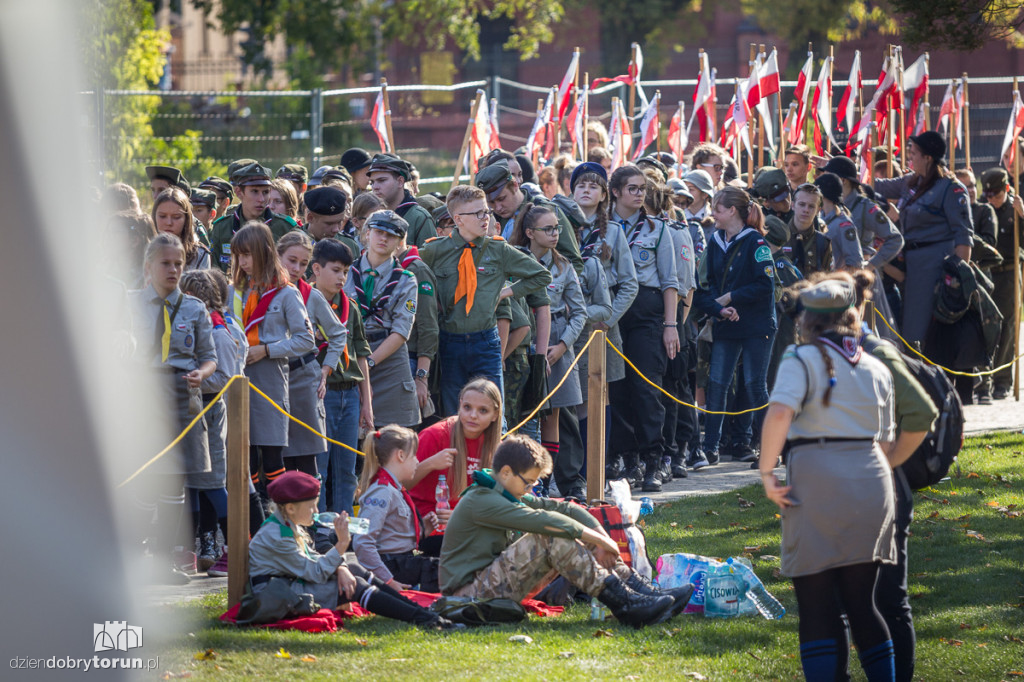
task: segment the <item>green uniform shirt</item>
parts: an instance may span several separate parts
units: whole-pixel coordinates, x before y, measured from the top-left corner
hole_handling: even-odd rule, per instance
[[[417,203],[415,198],[406,190],[405,196],[395,211],[400,216],[405,219],[409,226],[406,241],[408,245],[422,247],[427,240],[438,236],[435,224],[431,215],[428,211]]]
[[[897,429],[897,433],[904,431],[911,432],[929,431],[939,412],[928,393],[915,378],[904,362],[898,350],[888,342],[883,341],[875,346],[871,354],[885,364],[892,374],[894,393],[894,409]]]
[[[545,498],[536,498],[528,493],[518,502],[485,470],[474,475],[478,483],[467,489],[460,498],[446,527],[442,544],[439,578],[442,593],[449,594],[473,580],[478,572],[487,567],[523,532],[569,539],[579,539],[586,528],[597,529],[599,522],[580,506]]]
[[[225,273],[229,271],[231,260],[230,242],[235,233],[241,228],[245,221],[241,218],[241,209],[240,204],[235,210],[231,210],[225,215],[215,221],[211,227],[210,246],[214,263]],[[298,228],[297,224],[289,217],[274,213],[268,207],[260,219],[269,226],[275,242],[288,232]]]
[[[404,267],[415,275],[417,282],[417,306],[413,328],[407,343],[408,350],[411,357],[427,356],[433,359],[438,350],[438,314],[435,296],[436,280],[431,270],[420,258],[409,259],[404,255],[398,257]]]
[[[551,281],[550,272],[534,258],[523,253],[500,238],[483,236],[473,241],[472,256],[478,272],[473,309],[466,314],[466,296],[455,303],[455,293],[458,283],[458,265],[466,242],[456,228],[448,238],[430,240],[419,253],[436,277],[436,297],[439,313],[439,328],[446,332],[460,334],[477,332],[493,328],[497,325],[496,310],[501,291],[507,280],[519,280],[510,285],[515,297],[543,292]]]
[[[339,367],[327,378],[327,388],[336,388],[342,384],[362,381],[364,378],[357,362],[357,358],[367,357],[372,353],[367,339],[358,303],[349,297],[349,315],[346,324],[348,335],[346,348],[349,361],[347,368],[345,364],[344,353]],[[340,318],[341,298],[344,294],[340,293],[330,300],[331,307]],[[327,349],[318,354],[318,361],[322,362]]]

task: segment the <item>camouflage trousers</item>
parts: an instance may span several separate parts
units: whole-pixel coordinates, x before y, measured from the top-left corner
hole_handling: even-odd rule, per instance
[[[504,385],[504,403],[505,419],[509,428],[519,423],[522,396],[529,377],[529,363],[525,349],[516,349],[505,359],[503,375]]]
[[[623,580],[629,579],[632,570],[620,559],[611,572],[601,566],[583,543],[572,539],[558,538],[530,533],[525,535],[505,549],[488,567],[479,572],[473,581],[453,592],[457,596],[467,596],[481,599],[496,598],[509,598],[518,601],[536,594],[556,577],[561,574],[572,584],[592,597],[598,595],[604,588],[603,582],[613,573]]]

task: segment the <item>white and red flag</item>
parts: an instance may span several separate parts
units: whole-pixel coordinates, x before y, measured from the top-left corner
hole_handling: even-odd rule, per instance
[[[684,103],[680,101],[679,106],[670,121],[668,136],[668,146],[681,164],[684,152],[686,148],[688,140],[684,137],[685,131],[683,121],[685,116],[684,107]]]
[[[1018,144],[1015,142],[1024,130],[1024,102],[1022,102],[1019,90],[1015,90],[1013,96],[1013,105],[1007,129],[1004,138],[1001,150],[1000,158],[1006,158],[1010,170],[1012,173]]]
[[[832,114],[831,109],[832,91],[831,66],[833,58],[829,56],[824,61],[821,67],[813,98],[814,122],[814,140],[817,153],[821,156],[825,151],[822,133],[824,132],[830,142],[835,146],[835,141],[831,125]]]
[[[659,137],[661,128],[659,115],[660,95],[660,90],[655,95],[643,113],[639,128],[641,134],[641,138],[634,153],[633,160],[635,161],[641,157],[645,149]]]
[[[858,49],[855,53],[847,86],[841,98],[837,112],[837,123],[848,132],[852,130],[856,121],[856,112],[859,96],[862,86],[861,54]]]
[[[909,67],[904,71],[903,86],[904,91],[913,91],[911,103],[905,118],[905,136],[918,134],[926,129],[926,123],[923,108],[925,97],[929,83],[929,53],[924,53]]]
[[[813,53],[809,51],[807,59],[800,72],[794,94],[797,104],[796,117],[790,129],[789,136],[789,144],[794,145],[799,144],[798,140],[802,136],[807,114],[807,108],[813,73]]]
[[[391,141],[388,138],[388,134],[386,122],[386,115],[391,112],[386,112],[383,97],[383,88],[378,93],[370,118],[371,125],[379,141],[381,147],[381,151],[386,153],[392,151]]]
[[[575,87],[575,83],[578,71],[579,59],[579,52],[574,50],[572,59],[569,66],[558,87],[557,97],[558,107],[558,120],[564,120],[564,116],[569,104],[569,97]]]

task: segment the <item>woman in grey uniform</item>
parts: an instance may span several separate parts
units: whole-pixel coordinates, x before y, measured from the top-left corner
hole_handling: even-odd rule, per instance
[[[326,415],[323,400],[326,390],[326,378],[337,366],[347,339],[347,332],[322,294],[302,279],[312,257],[312,242],[304,232],[293,231],[282,236],[277,245],[279,257],[292,285],[297,288],[303,301],[317,340],[322,340],[327,347],[323,367],[316,361],[318,349],[289,362],[289,403],[292,416],[318,429],[320,436],[290,420],[288,444],[283,453],[285,468],[299,470],[318,477],[317,456],[327,453],[327,443],[322,434],[326,433]]]
[[[910,138],[906,153],[913,171],[899,178],[877,179],[874,186],[877,193],[888,199],[898,199],[897,207],[900,212],[900,225],[903,236],[906,273],[902,327],[903,337],[910,342],[923,342],[933,315],[936,284],[940,277],[943,262],[946,256],[954,254],[966,261],[970,260],[973,241],[973,230],[968,196],[965,188],[952,175],[945,166],[946,143],[937,132],[928,131]]]
[[[893,649],[888,629],[875,604],[874,590],[881,563],[895,563],[895,503],[891,468],[901,462],[888,460],[887,453],[902,451],[894,441],[893,380],[886,366],[860,348],[860,322],[853,279],[845,273],[836,273],[799,293],[804,310],[798,323],[804,345],[790,346],[783,356],[762,431],[760,469],[766,495],[780,507],[782,518],[782,573],[793,578],[800,613],[799,634],[803,671],[808,680],[837,680],[844,630],[840,610],[845,610],[867,679],[893,680]],[[786,486],[781,485],[773,472],[784,445],[788,452]]]
[[[249,221],[231,239],[232,300],[236,318],[244,329],[249,347],[245,372],[251,383],[284,409],[289,410],[288,388],[289,364],[291,360],[304,357],[315,349],[312,328],[298,289],[289,285],[287,274],[281,266],[270,229],[263,222]],[[288,445],[289,423],[288,415],[281,412],[259,395],[254,395],[250,401],[250,475],[264,497],[267,485],[284,473],[283,448]]]
[[[417,303],[417,280],[413,273],[402,268],[394,253],[408,230],[408,223],[394,211],[383,210],[372,213],[365,221],[366,250],[352,267],[344,291],[359,303],[372,353],[368,359],[373,396],[372,402],[374,418],[377,425],[395,424],[410,427],[418,425],[421,419],[418,398],[409,360],[407,344],[415,318]]]
[[[819,213],[827,228],[827,235],[832,245],[832,270],[838,270],[846,268],[859,269],[863,266],[863,253],[856,228],[850,219],[842,202],[842,180],[833,173],[824,172],[818,175],[814,183],[822,193],[822,205]]]

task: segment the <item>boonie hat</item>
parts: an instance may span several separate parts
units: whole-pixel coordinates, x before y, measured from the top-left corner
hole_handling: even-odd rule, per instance
[[[676,177],[668,181],[666,185],[673,195],[685,197],[692,202],[694,198],[684,182]]]
[[[691,184],[706,195],[709,200],[713,199],[715,194],[713,182],[710,174],[703,170],[699,169],[688,171],[681,179],[685,182]]]

